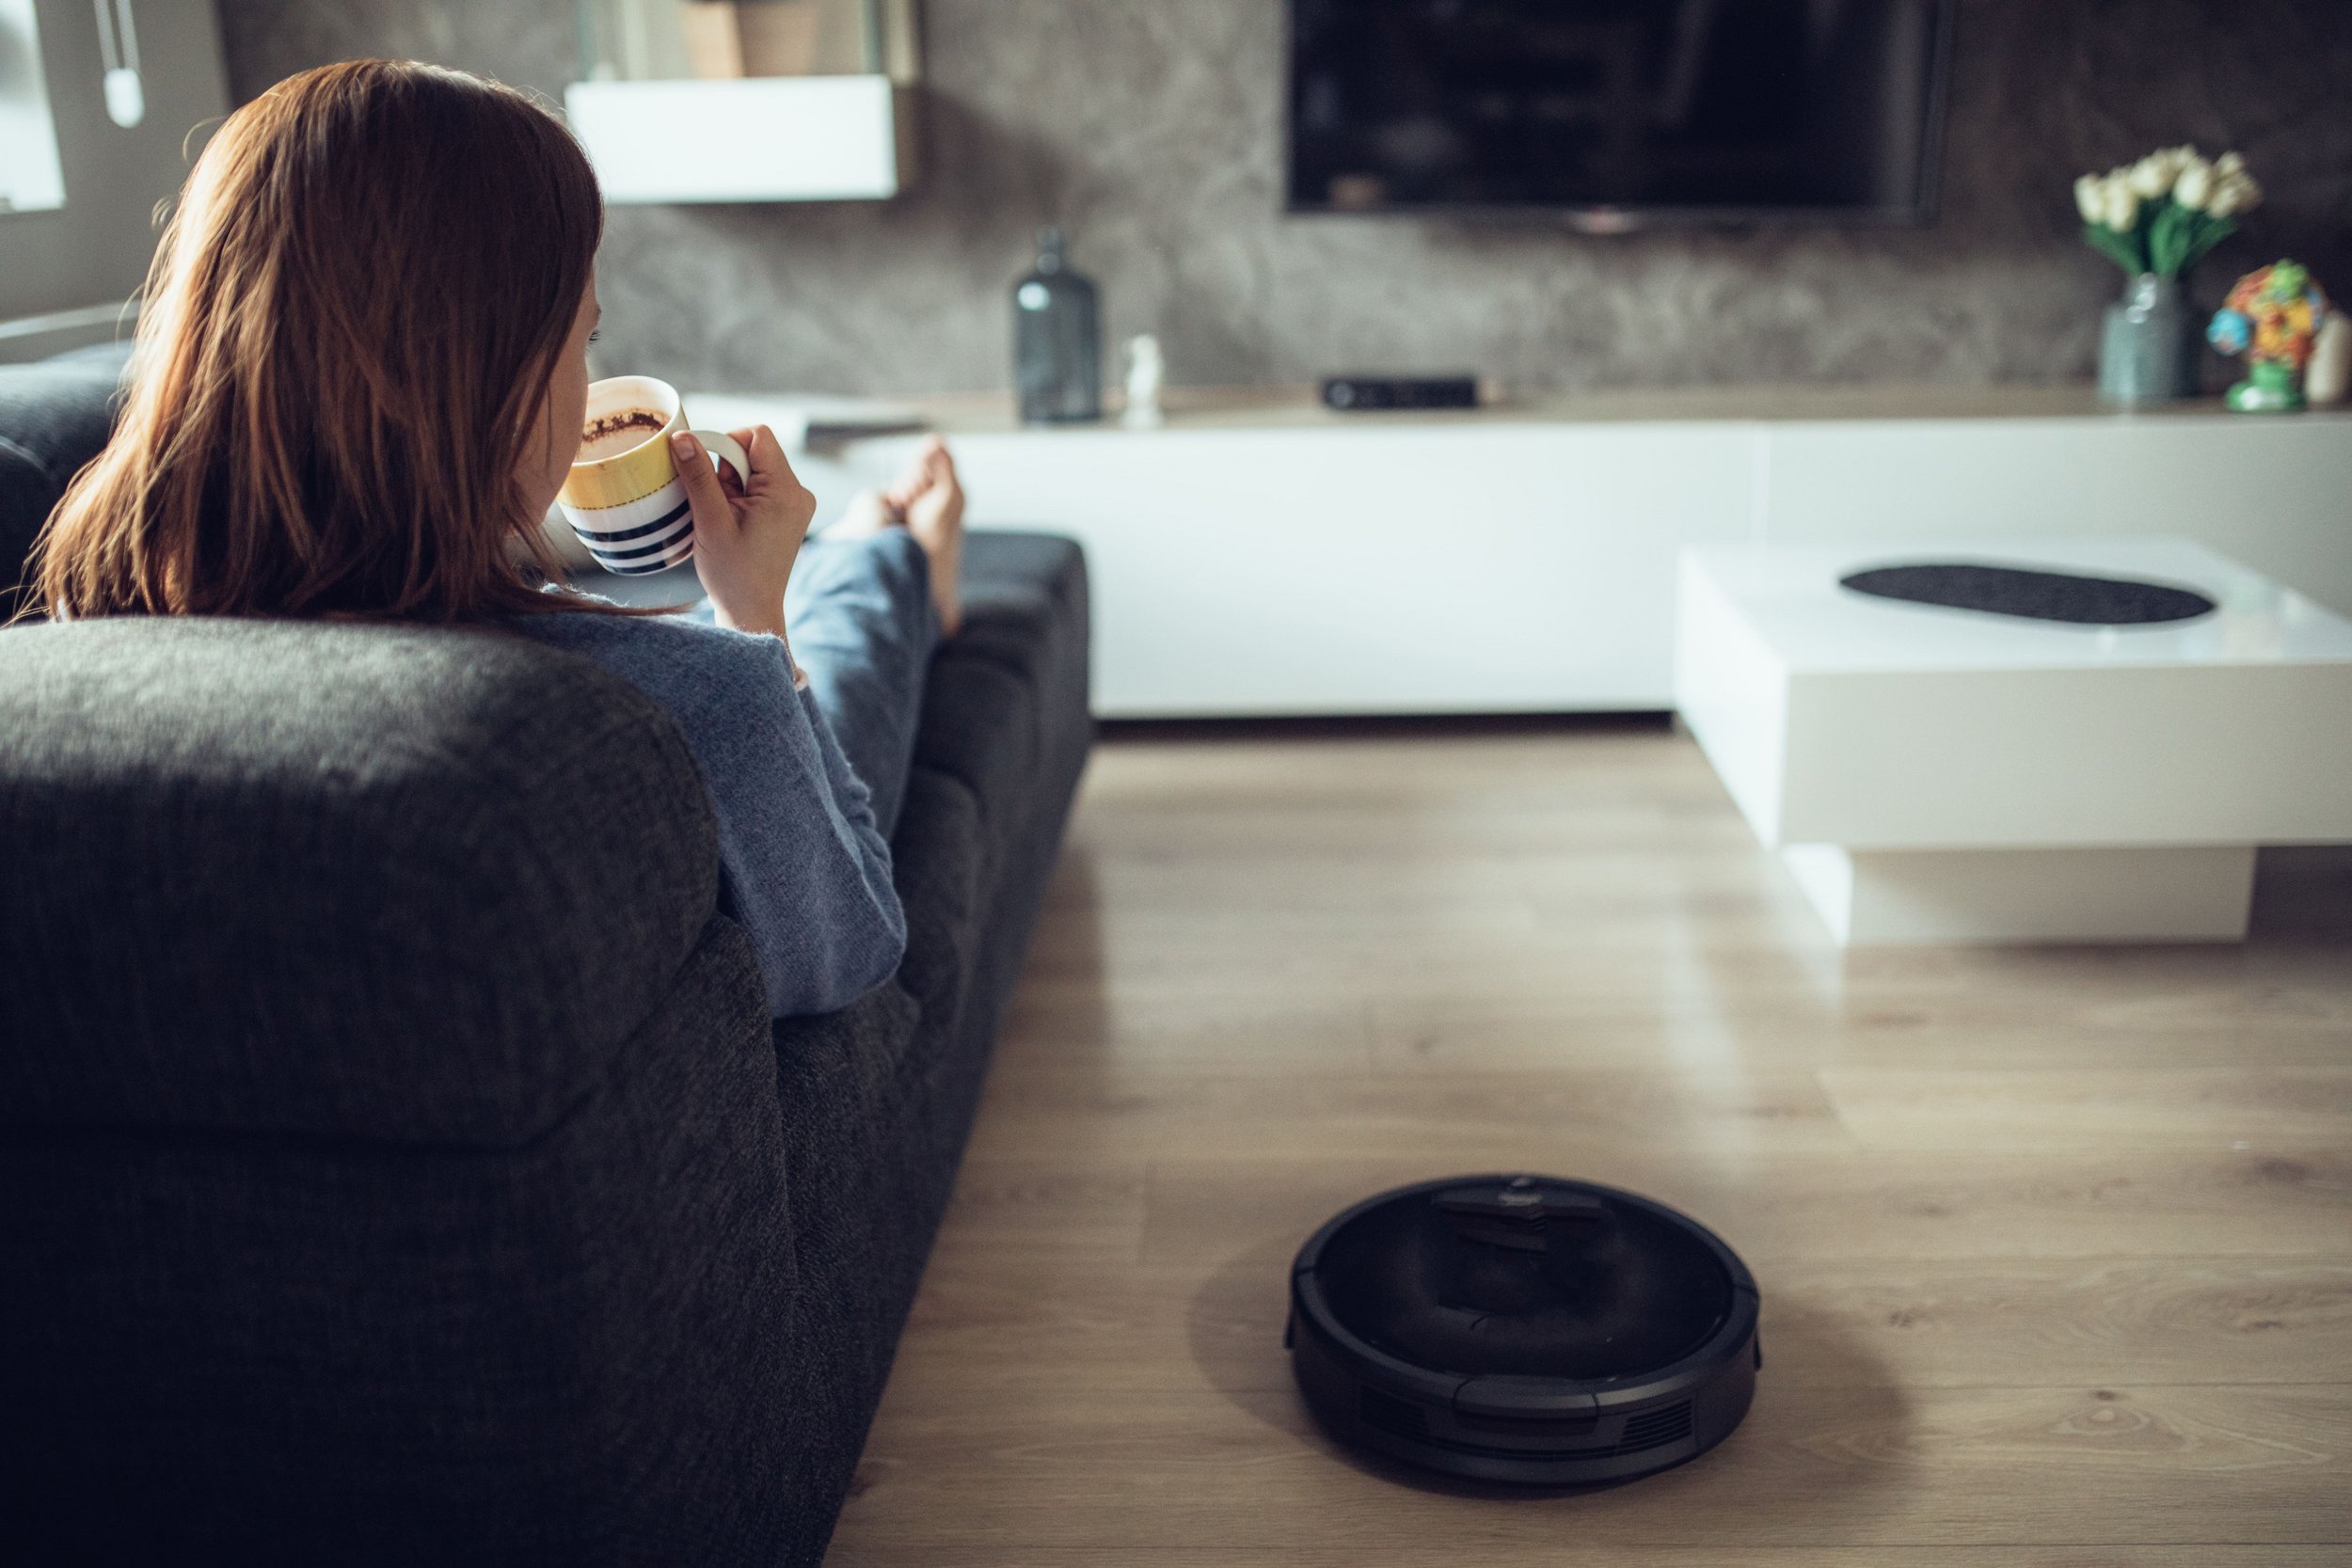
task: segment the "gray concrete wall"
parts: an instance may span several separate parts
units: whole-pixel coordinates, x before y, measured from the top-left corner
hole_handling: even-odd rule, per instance
[[[1025,268],[1034,227],[1058,220],[1073,233],[1073,260],[1104,285],[1108,333],[1158,330],[1179,384],[1284,384],[1348,368],[1472,369],[1532,388],[1802,380],[2051,381],[2090,373],[2098,313],[2122,277],[2077,240],[2071,178],[2179,140],[2243,150],[2272,199],[2200,273],[2198,297],[2210,304],[2243,269],[2292,253],[2352,297],[2352,5],[2343,0],[1960,0],[1941,218],[1926,230],[1577,235],[1549,226],[1279,215],[1279,0],[924,0],[926,174],[920,190],[887,204],[614,209],[600,275],[608,311],[602,360],[709,388],[917,391],[1009,385],[1009,282]],[[370,53],[432,58],[558,94],[577,68],[570,0],[218,0],[234,92],[242,99],[302,66]]]

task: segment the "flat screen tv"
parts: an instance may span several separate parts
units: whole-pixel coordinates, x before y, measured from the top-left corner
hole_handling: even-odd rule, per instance
[[[1953,0],[1289,0],[1288,207],[1297,213],[1544,214],[1597,232],[1664,224],[1921,224],[1932,217]]]

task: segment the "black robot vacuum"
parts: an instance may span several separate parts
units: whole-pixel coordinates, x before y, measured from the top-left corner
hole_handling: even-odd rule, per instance
[[[1722,1442],[1748,1411],[1760,1361],[1757,1290],[1746,1267],[1714,1233],[1671,1209],[1627,1192],[1572,1180],[1498,1174],[1423,1182],[1376,1196],[1332,1218],[1302,1247],[1294,1265],[1286,1342],[1305,1402],[1336,1439],[1406,1464],[1475,1481],[1554,1487],[1613,1483],[1677,1466]]]

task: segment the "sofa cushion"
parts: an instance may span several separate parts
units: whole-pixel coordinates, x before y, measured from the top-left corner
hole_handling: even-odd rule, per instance
[[[122,358],[120,349],[109,344],[97,351],[28,365],[0,366],[0,620],[15,611],[24,560],[40,530],[73,475],[101,450],[110,431]]]
[[[977,529],[967,536],[961,577],[965,621],[948,646],[952,654],[993,660],[1023,675],[1034,689],[1049,683],[1056,673],[1050,667],[1067,645],[1085,651],[1087,579],[1083,551],[1076,543],[1061,535]]]
[[[169,1125],[501,1146],[532,1136],[596,1086],[611,1052],[653,1010],[715,912],[716,853],[711,807],[681,736],[654,703],[587,661],[499,632],[187,618],[126,618],[0,631],[0,1006],[12,1048],[0,1062],[0,1122]]]
[[[654,1013],[618,1051],[596,1091],[544,1135],[509,1150],[473,1151],[203,1132],[45,1129],[0,1137],[0,1508],[9,1554],[22,1563],[487,1564],[775,1563],[801,1500],[783,1479],[829,1434],[796,1393],[795,1236],[764,997],[748,941],[724,918],[712,920]],[[879,1230],[861,1211],[835,1222]]]
[[[983,816],[993,817],[1027,811],[1041,752],[1039,704],[1033,683],[1025,674],[993,661],[950,650],[935,659],[928,674],[914,759],[916,771],[928,769],[956,780],[970,791]]]
[[[902,1040],[898,1070],[921,1072],[956,1037],[962,1002],[970,989],[974,955],[983,940],[995,853],[976,793],[957,778],[919,766],[911,772],[899,830],[894,842],[895,876],[908,921],[907,949],[895,981],[919,1006],[919,1024]]]
[[[961,781],[972,791],[982,817],[1008,830],[1030,811],[1041,760],[1072,738],[1048,733],[1048,724],[1067,721],[1073,705],[1059,697],[1068,689],[1085,690],[1085,573],[1083,554],[1073,542],[1059,537],[1002,531],[976,531],[967,539],[963,584],[966,610],[964,626],[942,649],[930,673],[914,762]],[[1064,669],[1074,643],[1078,669]]]

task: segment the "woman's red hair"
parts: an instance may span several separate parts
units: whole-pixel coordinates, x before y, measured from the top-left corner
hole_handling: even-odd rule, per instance
[[[516,537],[542,549],[516,476],[590,276],[603,220],[595,175],[565,128],[517,91],[459,72],[408,62],[354,61],[294,75],[230,116],[199,159],[153,262],[122,416],[109,446],[72,482],[37,545],[35,584],[52,613],[76,618],[135,613],[384,617],[453,623],[583,604],[540,592],[509,552]]]

